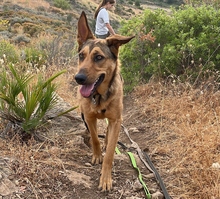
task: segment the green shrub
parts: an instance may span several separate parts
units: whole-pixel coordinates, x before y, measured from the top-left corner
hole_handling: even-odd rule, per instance
[[[18,62],[19,58],[19,57],[16,50],[14,45],[10,44],[9,41],[3,40],[1,40],[0,43],[0,59],[4,59],[4,61],[10,63],[14,63]]]
[[[71,5],[70,5],[69,1],[65,0],[54,0],[54,6],[60,8],[64,10],[70,9]]]
[[[8,29],[8,27],[9,21],[7,20],[0,19],[0,31],[4,31]]]
[[[140,7],[140,1],[139,0],[135,0],[135,6]]]
[[[31,22],[26,22],[21,25],[23,25],[23,29],[24,33],[30,35],[32,37],[36,36],[44,29],[39,25],[35,24]]]
[[[37,49],[33,47],[29,47],[24,50],[25,56],[25,61],[31,65],[33,67],[35,67],[39,68],[47,64],[47,56],[45,52],[45,51]]]
[[[122,65],[122,73],[125,80],[125,85],[135,85],[139,82],[146,82],[153,76],[159,78],[167,77],[171,74],[184,77],[184,75],[192,75],[192,80],[193,82],[198,75],[209,70],[219,70],[220,68],[219,62],[220,58],[220,30],[219,26],[220,16],[220,11],[208,6],[203,6],[196,8],[189,6],[184,6],[176,10],[173,9],[171,15],[160,9],[155,11],[147,10],[140,17],[136,17],[128,21],[124,21],[120,31],[122,35],[130,35],[135,34],[136,38],[121,48],[121,52],[120,56]]]
[[[25,35],[19,35],[21,34],[17,35],[11,40],[16,44],[25,43],[25,44],[30,43],[31,39]]]
[[[184,3],[195,6],[208,5],[212,5],[210,6],[217,8],[217,10],[220,6],[220,1],[218,0],[207,0],[209,1],[205,0],[192,0],[188,1],[184,1],[186,2]]]

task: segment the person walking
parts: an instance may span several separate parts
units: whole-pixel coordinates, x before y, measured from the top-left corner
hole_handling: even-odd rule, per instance
[[[95,36],[98,38],[104,39],[109,36],[115,34],[115,32],[111,25],[110,26],[110,22],[108,10],[111,10],[114,5],[115,5],[116,1],[117,0],[102,0],[102,1],[97,8],[95,12],[94,17],[96,21],[95,30]]]

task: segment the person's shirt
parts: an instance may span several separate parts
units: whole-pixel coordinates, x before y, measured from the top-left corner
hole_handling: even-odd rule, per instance
[[[109,30],[108,29],[106,26],[106,23],[110,23],[109,20],[109,15],[106,9],[105,8],[101,8],[98,14],[96,19],[96,23],[95,34],[99,35],[103,35],[107,34]]]

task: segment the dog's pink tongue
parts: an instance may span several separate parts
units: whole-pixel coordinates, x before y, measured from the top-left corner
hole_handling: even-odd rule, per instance
[[[88,97],[90,96],[94,87],[94,84],[90,84],[92,85],[82,85],[80,89],[80,92],[82,96],[87,98]]]

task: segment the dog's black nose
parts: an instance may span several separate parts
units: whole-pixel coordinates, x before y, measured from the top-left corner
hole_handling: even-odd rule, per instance
[[[77,83],[82,85],[85,84],[86,80],[86,76],[83,74],[79,73],[75,75],[75,79]]]

